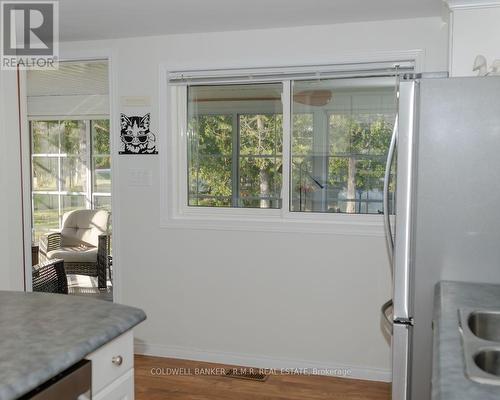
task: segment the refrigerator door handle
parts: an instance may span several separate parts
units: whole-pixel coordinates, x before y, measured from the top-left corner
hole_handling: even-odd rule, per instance
[[[393,306],[393,302],[391,298],[381,306],[381,312],[385,327],[390,334],[392,335],[393,331],[393,327],[392,312],[391,310]]]
[[[393,267],[393,284],[394,320],[403,321],[410,324],[412,315],[411,304],[411,296],[413,229],[412,217],[413,211],[413,197],[415,174],[416,169],[415,148],[416,143],[414,121],[417,87],[417,82],[401,82],[400,87],[398,131],[397,148],[398,153],[397,162],[396,194],[397,202],[397,213],[395,223],[395,229],[397,236],[394,244]]]
[[[383,205],[384,223],[384,227],[391,270],[391,276],[393,276],[393,265],[394,245],[394,241],[390,219],[389,200],[390,177],[393,160],[397,144],[398,126],[398,115],[396,114],[394,125],[389,148],[385,168],[383,192]]]

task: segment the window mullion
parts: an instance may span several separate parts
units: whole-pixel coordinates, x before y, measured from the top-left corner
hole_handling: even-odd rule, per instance
[[[189,193],[189,164],[187,155],[187,151],[189,143],[188,132],[188,90],[187,86],[176,88],[175,95],[177,106],[173,109],[175,112],[175,117],[173,118],[175,122],[174,132],[179,132],[176,141],[177,148],[176,161],[173,166],[173,172],[179,176],[179,180],[176,186],[175,202],[179,205],[188,205]]]
[[[291,142],[292,112],[292,105],[291,98],[292,84],[290,80],[283,82],[282,103],[283,113],[282,136],[283,134],[282,147],[282,184],[281,193],[282,203],[281,208],[283,217],[290,212],[290,193],[292,188],[290,183],[291,165],[291,153],[292,151]]]
[[[93,173],[92,151],[91,126],[91,120],[85,120],[86,138],[86,152],[85,157],[87,165],[86,172],[86,189],[87,193],[86,198],[86,206],[88,209],[92,209],[94,204],[93,193],[93,183],[92,181],[93,177]]]
[[[63,228],[62,227],[62,197],[61,193],[62,189],[62,157],[61,153],[62,143],[62,136],[61,138],[62,132],[61,121],[58,121],[58,128],[57,126],[58,132],[58,175],[57,180],[58,186],[58,211],[59,229]]]
[[[232,207],[239,207],[239,197],[240,185],[239,168],[240,146],[240,133],[239,114],[233,112],[232,117],[232,163],[231,182],[232,188],[231,192],[232,196]]]

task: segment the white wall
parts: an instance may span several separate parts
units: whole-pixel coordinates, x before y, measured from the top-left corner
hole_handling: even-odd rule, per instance
[[[165,157],[167,151],[161,147],[159,156],[115,156],[113,161],[115,173],[115,225],[119,224],[119,235],[115,243],[121,275],[120,301],[143,308],[148,313],[148,320],[138,328],[139,350],[157,354],[263,366],[302,366],[351,367],[356,376],[387,380],[390,375],[389,347],[380,330],[379,306],[390,296],[390,278],[383,236],[359,236],[160,228],[160,157]],[[150,96],[152,100],[152,130],[158,133],[158,115],[167,113],[158,107],[160,63],[191,68],[237,67],[334,63],[353,55],[371,54],[376,51],[424,50],[423,69],[429,71],[447,69],[447,26],[438,18],[421,19],[279,29],[183,35],[103,41],[68,43],[62,45],[62,57],[101,54],[108,49],[113,55],[112,64],[115,88],[113,99],[119,113],[120,96]],[[149,187],[128,187],[128,171],[135,168],[152,170],[154,184]],[[119,130],[113,132],[115,140],[119,140]]]
[[[22,290],[24,286],[23,281],[22,221],[21,204],[21,197],[19,149],[19,135],[18,118],[17,85],[16,72],[0,70],[0,144],[0,186],[1,190],[0,199],[0,219],[1,223],[0,238],[0,290]]]
[[[500,3],[495,7],[491,7],[464,9],[456,9],[452,11],[452,24],[451,31],[452,39],[450,63],[450,72],[452,76],[474,76],[478,73],[473,71],[473,64],[477,55],[481,55],[485,56],[489,66],[495,60],[500,60]]]

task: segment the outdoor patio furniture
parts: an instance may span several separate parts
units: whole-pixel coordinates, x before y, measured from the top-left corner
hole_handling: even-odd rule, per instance
[[[39,261],[39,245],[37,244],[32,244],[32,266],[37,265]]]
[[[106,288],[106,277],[109,249],[109,237],[108,233],[109,213],[103,210],[75,210],[64,214],[61,231],[43,236],[40,242],[40,255],[42,259],[50,260],[55,258],[64,260],[64,266],[67,274],[76,274],[98,277],[98,288]]]
[[[52,259],[40,263],[32,267],[32,286],[34,292],[42,292],[55,293],[68,294],[67,278],[64,266],[64,261],[60,259]]]

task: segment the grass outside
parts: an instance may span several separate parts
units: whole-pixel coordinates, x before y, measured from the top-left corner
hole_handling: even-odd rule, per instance
[[[33,215],[34,225],[34,238],[35,243],[38,243],[40,238],[51,231],[59,230],[59,219],[57,210],[36,210]]]

